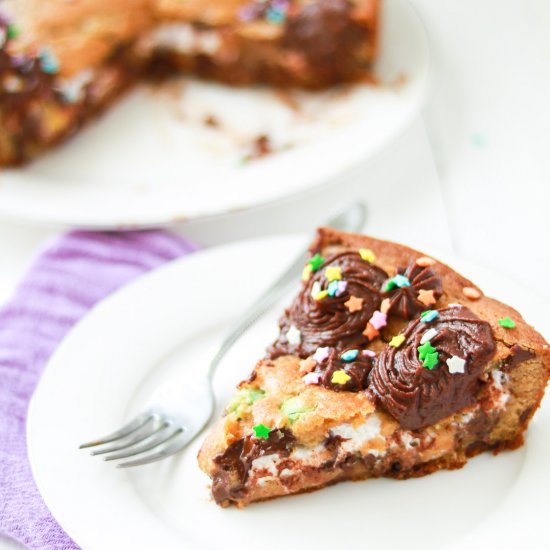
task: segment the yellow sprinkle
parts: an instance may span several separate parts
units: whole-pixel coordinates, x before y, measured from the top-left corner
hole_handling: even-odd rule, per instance
[[[342,279],[341,268],[339,267],[327,267],[325,271],[325,276],[329,282],[331,282],[335,280],[340,280]]]
[[[405,340],[405,336],[403,334],[399,334],[399,335],[393,337],[389,344],[391,346],[398,348],[402,345]]]
[[[324,290],[323,290],[319,292],[314,296],[315,301],[316,300],[321,300],[327,297],[328,295],[328,291]]]
[[[332,383],[337,384],[344,384],[352,378],[343,370],[338,370],[333,373],[331,380]]]
[[[360,248],[362,249],[359,249],[359,253],[362,259],[370,263],[375,263],[373,262],[377,259],[373,251],[369,249],[364,248]]]
[[[309,264],[307,264],[304,268],[302,272],[302,281],[304,281],[304,282],[308,280],[312,272],[312,266]]]

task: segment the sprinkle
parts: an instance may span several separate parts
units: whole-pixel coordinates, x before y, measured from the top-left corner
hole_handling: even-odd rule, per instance
[[[302,272],[302,276],[301,277],[302,281],[307,281],[310,277],[313,270],[311,264],[308,263],[304,268]]]
[[[342,385],[349,381],[351,378],[346,372],[342,370],[337,370],[339,371],[335,371],[332,375],[331,381],[333,384],[337,384]]]
[[[420,289],[418,293],[417,299],[426,306],[428,306],[432,305],[436,303],[436,300],[434,294],[434,290],[424,290]]]
[[[302,377],[303,382],[308,385],[318,385],[320,381],[321,377],[321,373],[313,372],[311,372]]]
[[[372,264],[376,259],[376,257],[373,251],[369,249],[363,248],[362,248],[358,250],[360,257],[365,261]]]
[[[362,333],[365,336],[371,341],[375,339],[375,338],[379,336],[379,333],[374,327],[371,323],[368,323],[365,329]]]
[[[330,266],[326,268],[325,272],[325,276],[330,283],[330,281],[341,280],[342,278],[341,269],[342,268],[333,266]]]
[[[20,30],[17,26],[13,24],[9,24],[7,27],[6,32],[7,37],[9,40],[17,38],[20,34]]]
[[[376,357],[376,353],[374,351],[370,350],[363,350],[362,353],[364,356],[373,358]]]
[[[425,360],[428,355],[431,354],[435,353],[437,350],[433,347],[429,341],[427,341],[422,345],[417,348],[417,349],[419,353],[419,358],[421,361]]]
[[[325,260],[319,253],[317,253],[310,259],[308,263],[310,264],[313,272],[315,272],[324,264]]]
[[[46,48],[42,48],[39,55],[40,61],[40,65],[43,72],[47,74],[55,74],[59,72],[60,66],[59,61],[53,52]]]
[[[355,297],[356,296],[351,296],[345,303],[344,305],[346,306],[350,313],[353,313],[361,310],[363,305],[363,299]]]
[[[304,359],[299,362],[299,372],[302,374],[306,374],[312,371],[315,367],[317,363],[316,362],[312,357],[307,357],[309,358]]]
[[[379,330],[383,328],[387,325],[387,314],[380,311],[375,311],[372,316],[369,322],[376,330]]]
[[[300,330],[294,325],[291,325],[289,329],[286,334],[286,338],[289,344],[294,345],[299,345],[301,342],[301,334]]]
[[[516,323],[508,316],[498,320],[499,325],[503,327],[504,328],[511,329],[516,327]]]
[[[428,342],[438,334],[437,330],[433,328],[430,328],[429,330],[424,333],[420,341],[420,344],[424,344]]]
[[[7,30],[4,28],[0,28],[0,48],[3,48],[7,41]]]
[[[462,290],[464,296],[471,300],[478,300],[481,296],[481,292],[476,289],[477,288],[469,287],[464,287]]]
[[[452,357],[446,360],[446,362],[450,374],[454,374],[459,373],[463,374],[465,371],[465,365],[466,361],[462,358],[453,355]]]
[[[410,282],[408,278],[401,274],[397,274],[388,281],[383,291],[387,292],[395,288],[401,288],[410,286]]]
[[[269,434],[271,431],[271,429],[263,424],[264,423],[260,423],[260,424],[253,426],[253,429],[257,438],[269,439]]]
[[[421,257],[416,260],[416,265],[420,267],[428,267],[433,265],[436,263],[434,259],[427,257]]]
[[[319,347],[315,352],[312,357],[316,362],[321,363],[326,360],[329,356],[329,352],[330,348],[328,347]]]
[[[389,298],[385,298],[382,302],[380,307],[380,311],[383,313],[387,313],[389,310],[390,306],[390,302]]]
[[[279,24],[284,22],[286,18],[286,14],[282,10],[272,7],[268,8],[265,18],[268,22],[272,23]]]
[[[316,300],[321,300],[327,297],[328,296],[328,292],[326,290],[322,290],[313,298]]]
[[[439,317],[439,312],[435,310],[426,310],[428,311],[424,311],[421,315],[421,322],[427,323],[431,322],[437,318]]]
[[[311,291],[311,296],[314,298],[322,289],[319,281],[315,281],[312,286]]]
[[[433,352],[435,353],[428,353],[423,363],[423,366],[428,369],[431,370],[438,364],[438,360],[439,356],[438,352]]]
[[[405,340],[405,336],[403,334],[399,334],[399,335],[393,337],[389,343],[389,345],[393,347],[398,348],[402,345]]]
[[[22,79],[17,76],[13,75],[9,75],[4,78],[3,83],[3,88],[6,92],[11,93],[16,93],[22,91],[24,87],[24,83]]]
[[[351,362],[358,358],[359,352],[359,350],[355,349],[349,349],[351,350],[347,350],[341,354],[340,358],[345,362]]]
[[[456,308],[461,307],[461,304],[455,303],[449,303],[447,307],[452,308]]]
[[[338,297],[342,295],[345,291],[347,287],[347,281],[342,281],[336,280],[329,283],[327,290],[329,296],[334,297]]]

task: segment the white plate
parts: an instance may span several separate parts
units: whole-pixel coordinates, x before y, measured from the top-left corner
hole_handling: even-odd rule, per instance
[[[50,361],[33,399],[28,422],[28,444],[33,473],[46,502],[61,525],[84,550],[219,549],[242,550],[243,544],[269,550],[287,547],[325,549],[362,547],[423,549],[467,548],[466,542],[488,548],[531,548],[546,531],[546,500],[550,490],[547,468],[550,445],[550,413],[547,401],[531,424],[527,445],[514,453],[504,453],[496,458],[488,454],[472,459],[464,469],[401,482],[383,479],[337,485],[318,492],[252,505],[244,510],[218,508],[209,498],[207,477],[200,472],[195,459],[202,437],[185,452],[165,462],[130,471],[121,471],[76,448],[80,442],[112,430],[139,409],[148,386],[171,372],[190,377],[205,368],[223,332],[305,242],[299,237],[280,237],[243,242],[205,251],[174,262],[134,282],[100,304],[71,332]],[[276,308],[241,340],[219,369],[215,385],[219,403],[226,402],[238,381],[248,375],[264,348],[276,334],[276,320],[281,308]],[[549,334],[548,308],[524,289],[490,272],[455,258],[451,262],[488,291],[518,307],[541,330]]]
[[[170,93],[154,93],[144,88],[133,92],[105,116],[65,145],[23,169],[4,171],[0,177],[0,217],[22,221],[99,228],[150,226],[225,213],[277,200],[326,182],[359,166],[402,131],[418,112],[426,95],[429,63],[427,38],[421,21],[406,0],[384,0],[381,54],[376,72],[383,84],[379,86],[359,85],[347,88],[347,92],[331,91],[317,94],[295,93],[293,98],[300,106],[297,111],[271,89],[237,89],[186,79],[178,91],[172,85]],[[268,134],[278,152],[260,160],[242,163],[248,145],[261,134]],[[214,115],[222,124],[223,130],[207,128],[203,122],[207,115]]]

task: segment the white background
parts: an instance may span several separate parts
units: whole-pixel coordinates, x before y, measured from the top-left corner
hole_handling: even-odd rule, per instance
[[[427,25],[434,63],[434,80],[431,98],[425,112],[399,139],[370,162],[361,174],[336,186],[311,192],[296,201],[288,201],[244,214],[181,226],[179,230],[206,246],[248,236],[279,232],[308,231],[328,214],[333,194],[363,199],[370,209],[366,230],[373,235],[402,241],[430,251],[447,249],[501,272],[536,291],[541,297],[541,308],[550,297],[550,106],[550,1],[540,0],[412,0]],[[57,231],[50,229],[0,224],[0,303],[8,297],[34,256]],[[19,547],[0,539],[0,549]]]

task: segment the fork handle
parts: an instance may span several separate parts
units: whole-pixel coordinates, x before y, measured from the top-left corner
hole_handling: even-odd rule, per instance
[[[308,257],[308,253],[305,251],[300,253],[287,269],[260,297],[244,314],[238,325],[227,335],[210,364],[207,376],[211,379],[216,369],[225,355],[237,340],[281,298],[286,294],[290,286],[295,283]],[[334,217],[326,221],[325,226],[345,231],[358,231],[364,226],[366,215],[366,209],[363,203],[355,203]]]

